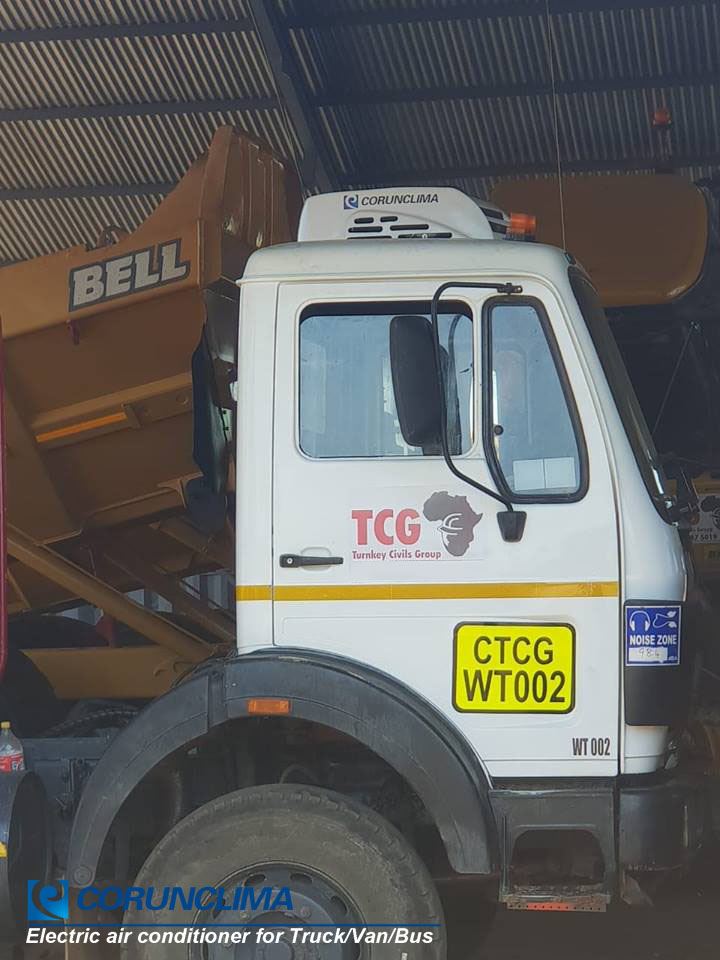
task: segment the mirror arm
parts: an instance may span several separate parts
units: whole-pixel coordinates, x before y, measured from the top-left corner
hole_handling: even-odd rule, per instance
[[[522,292],[522,286],[510,283],[475,282],[465,281],[449,281],[439,286],[431,301],[431,321],[436,372],[440,389],[440,438],[443,457],[450,472],[459,479],[503,505],[506,509],[506,514],[498,514],[498,521],[503,538],[511,543],[521,540],[524,529],[526,516],[525,511],[515,511],[511,501],[465,474],[455,464],[450,453],[447,432],[447,408],[444,378],[442,367],[438,315],[439,300],[447,289],[455,287],[492,289],[502,294],[510,295]]]

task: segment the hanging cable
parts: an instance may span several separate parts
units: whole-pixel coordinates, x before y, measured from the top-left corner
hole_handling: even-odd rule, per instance
[[[677,359],[672,373],[668,381],[667,386],[652,429],[652,436],[654,438],[663,415],[673,387],[693,333],[700,328],[697,322],[693,321],[688,325],[688,329],[680,352]]]

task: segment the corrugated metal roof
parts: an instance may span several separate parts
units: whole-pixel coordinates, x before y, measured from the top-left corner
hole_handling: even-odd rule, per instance
[[[373,24],[368,18],[330,16],[320,4],[314,17],[298,3],[311,26],[293,28],[293,39],[307,68],[306,80],[328,116],[328,126],[356,127],[362,134],[338,158],[343,179],[354,184],[460,170],[555,165],[555,152],[547,19],[541,2],[530,16],[531,4],[475,5],[478,17],[427,21],[402,18],[400,4],[394,5],[396,19]],[[720,4],[690,3],[685,5],[553,14],[550,19],[555,51],[562,154],[569,165],[601,166],[608,161],[626,163],[640,157],[654,158],[659,153],[649,119],[655,106],[668,105],[675,119],[673,139],[679,156],[696,158],[720,154],[720,126],[717,115],[720,92]],[[354,11],[378,4],[344,3]],[[415,17],[422,5],[405,5]],[[513,7],[526,11],[525,15],[512,16]],[[461,2],[445,7],[469,9]]]
[[[542,0],[267,0],[287,60],[298,71],[300,90],[337,184],[351,186],[426,182],[450,183],[475,193],[488,192],[496,176],[554,171],[556,162],[548,36],[554,41],[561,153],[566,171],[652,169],[664,150],[649,122],[654,107],[667,105],[673,113],[672,150],[684,174],[711,177],[720,162],[720,3],[710,1],[675,4],[662,0],[550,0],[550,19]],[[251,15],[251,0],[6,0],[0,9],[0,257],[10,261],[93,239],[108,222],[134,228],[207,145],[216,126],[230,121],[264,139],[278,152],[301,159],[303,135],[295,133],[287,109],[279,107],[271,68]]]

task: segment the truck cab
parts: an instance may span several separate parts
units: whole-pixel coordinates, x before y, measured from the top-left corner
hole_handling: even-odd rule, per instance
[[[241,655],[273,646],[278,652],[336,658],[394,680],[419,709],[437,713],[466,745],[491,788],[494,815],[503,839],[503,895],[508,903],[526,902],[508,878],[514,848],[527,828],[555,839],[590,832],[603,853],[607,882],[662,837],[666,856],[682,860],[699,839],[702,803],[664,778],[690,701],[692,641],[681,634],[687,576],[674,505],[657,454],[593,286],[583,267],[561,249],[511,239],[507,216],[450,188],[326,195],[306,201],[298,240],[253,254],[240,283],[237,580],[238,651]],[[619,864],[614,855],[618,829],[623,835]],[[599,885],[598,904],[608,901],[608,885]]]
[[[491,777],[609,777],[656,772],[667,760],[668,730],[678,718],[687,686],[678,637],[686,582],[683,553],[663,472],[588,277],[562,250],[499,238],[480,205],[448,188],[424,194],[437,202],[394,204],[370,190],[359,197],[374,204],[343,212],[343,194],[307,201],[298,242],[260,251],[251,258],[241,283],[237,590],[239,651],[272,644],[344,655],[392,675],[437,707],[463,732]],[[438,435],[421,436],[442,388],[450,469]],[[442,285],[436,304],[441,370],[423,352],[431,336],[431,302]],[[522,535],[507,540],[497,521],[509,512],[524,515]],[[649,616],[666,626],[639,629]]]

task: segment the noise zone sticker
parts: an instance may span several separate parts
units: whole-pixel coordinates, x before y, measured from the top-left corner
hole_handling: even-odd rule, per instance
[[[464,623],[456,627],[454,641],[453,706],[461,712],[518,713],[568,713],[574,708],[575,692],[575,632],[570,625],[542,624]]]

